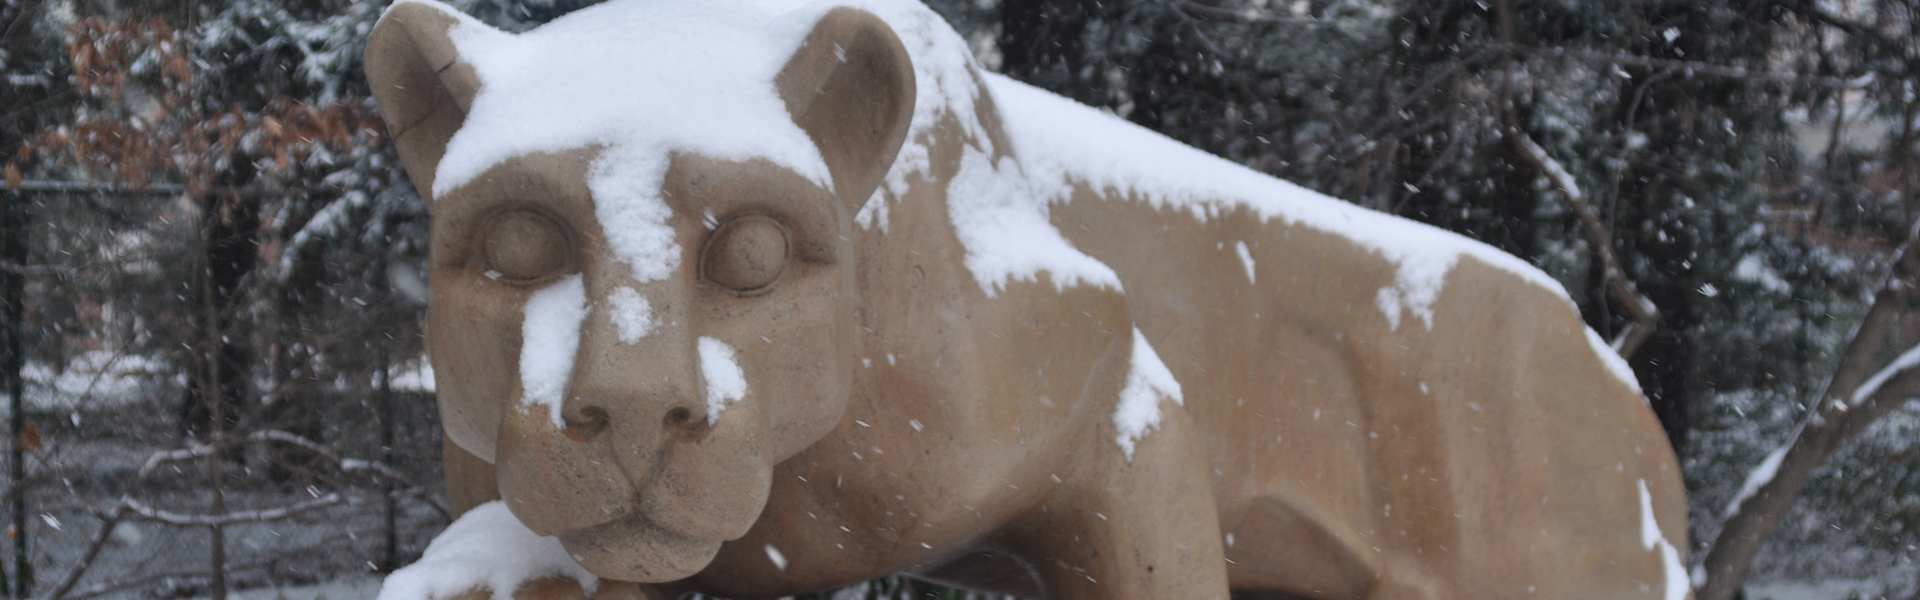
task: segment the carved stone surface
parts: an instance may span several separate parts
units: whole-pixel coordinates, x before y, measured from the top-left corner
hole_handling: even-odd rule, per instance
[[[371,36],[366,68],[404,162],[432,212],[430,347],[446,429],[448,490],[461,511],[500,497],[518,520],[601,578],[595,597],[668,597],[688,589],[742,598],[791,595],[901,571],[976,588],[1060,598],[1432,598],[1644,598],[1684,596],[1685,504],[1675,458],[1638,390],[1553,281],[1517,260],[1453,235],[1349,206],[1225,163],[974,67],[962,41],[922,7],[878,0],[838,8],[779,0],[721,3],[661,1],[594,6],[519,37],[492,31],[435,3],[397,3]],[[544,580],[518,590],[521,597],[580,597],[581,586]],[[679,48],[661,55],[606,55],[624,43]],[[739,122],[702,116],[741,100]]]

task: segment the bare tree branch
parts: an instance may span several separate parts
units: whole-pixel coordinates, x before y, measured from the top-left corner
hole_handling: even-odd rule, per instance
[[[281,430],[264,430],[255,432],[238,439],[254,442],[272,441],[298,446],[329,460],[346,472],[367,472],[400,485],[403,489],[395,492],[404,496],[421,488],[409,478],[387,466],[374,461],[345,457],[328,447],[301,436]],[[150,455],[139,471],[138,478],[144,479],[160,466],[168,463],[199,459],[213,454],[224,442],[216,441],[208,444],[198,444],[185,448],[156,452]],[[452,520],[452,512],[438,500],[422,493],[422,500],[446,519]]]
[[[47,597],[54,600],[58,600],[66,596],[92,566],[119,523],[129,512],[125,504],[118,504],[102,518],[102,524],[97,534],[80,560],[63,580]]]
[[[347,498],[337,493],[330,493],[325,496],[274,509],[257,509],[208,515],[177,513],[148,506],[136,500],[128,499],[122,500],[122,504],[130,513],[143,519],[178,526],[204,526],[209,527],[229,525],[239,523],[278,520],[302,513],[326,508],[346,502]]]
[[[1535,56],[1575,59],[1593,63],[1640,66],[1654,68],[1670,69],[1685,75],[1745,80],[1774,81],[1850,89],[1861,89],[1873,83],[1873,74],[1850,78],[1816,75],[1802,73],[1765,71],[1703,62],[1597,52],[1561,47],[1541,47],[1512,44],[1489,44],[1496,49],[1509,50]]]
[[[1854,334],[1826,386],[1816,398],[1808,415],[1788,444],[1771,478],[1762,472],[1750,477],[1751,496],[1739,498],[1702,564],[1707,580],[1699,589],[1698,600],[1730,600],[1738,592],[1763,541],[1783,517],[1816,470],[1879,419],[1920,394],[1920,346],[1911,348],[1875,373],[1872,362],[1886,344],[1896,322],[1904,314],[1916,283],[1920,283],[1920,224],[1916,225],[1894,259],[1891,272],[1876,292],[1874,302]]]
[[[412,482],[403,475],[383,465],[370,461],[343,457],[330,448],[301,436],[280,430],[264,430],[251,433],[241,439],[254,442],[273,441],[297,446],[320,455],[339,465],[345,471],[367,471],[411,487]],[[185,461],[212,455],[221,445],[218,441],[206,444],[196,444],[185,448],[156,452],[150,455],[139,471],[139,476],[144,478],[161,465],[171,462]]]
[[[1624,358],[1631,358],[1637,350],[1657,329],[1660,315],[1657,306],[1643,294],[1621,268],[1612,246],[1611,234],[1571,173],[1525,133],[1516,127],[1508,129],[1508,135],[1518,154],[1548,178],[1562,193],[1578,215],[1590,238],[1596,255],[1601,261],[1606,285],[1615,300],[1625,308],[1633,322],[1619,333],[1611,343],[1612,348]]]

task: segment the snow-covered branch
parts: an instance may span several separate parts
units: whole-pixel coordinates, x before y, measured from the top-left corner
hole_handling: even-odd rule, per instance
[[[1724,511],[1725,517],[1730,518],[1738,513],[1740,505],[1753,496],[1759,489],[1772,481],[1777,473],[1780,465],[1790,447],[1789,445],[1784,445],[1767,454],[1759,465],[1750,471],[1741,488],[1728,503]]]
[[[1859,386],[1854,392],[1849,403],[1840,405],[1844,408],[1851,408],[1860,406],[1866,403],[1891,379],[1902,372],[1920,365],[1920,344],[1908,350],[1892,361]]]
[[[304,437],[281,430],[265,430],[249,434],[240,439],[252,442],[272,441],[296,446],[319,455],[340,466],[343,471],[367,471],[405,486],[412,486],[412,482],[401,474],[384,465],[370,461],[343,457],[330,448]],[[139,476],[143,478],[164,464],[201,458],[211,455],[220,445],[219,441],[206,444],[195,444],[186,448],[156,452],[150,455],[139,471]]]
[[[1751,473],[1740,494],[1728,508],[1728,517],[1700,567],[1705,580],[1699,588],[1698,600],[1730,600],[1738,592],[1763,541],[1784,516],[1816,470],[1875,422],[1920,394],[1920,346],[1909,348],[1888,364],[1874,370],[1872,362],[1885,346],[1897,322],[1906,312],[1916,282],[1920,282],[1920,224],[1916,225],[1894,258],[1891,271],[1876,291],[1872,306],[1856,330],[1828,382],[1790,442],[1770,456]]]
[[[252,433],[239,439],[250,442],[276,442],[300,447],[334,463],[344,472],[365,472],[395,483],[401,488],[392,492],[397,498],[415,494],[423,489],[404,475],[383,464],[373,461],[342,456],[331,448],[299,435],[280,430],[265,430]],[[216,448],[227,442],[217,441],[206,444],[196,444],[186,448],[156,452],[150,455],[139,471],[138,478],[144,479],[161,466],[170,463],[198,459],[212,455]],[[424,494],[419,494],[430,507],[447,519],[452,520],[452,513],[442,502]]]
[[[184,514],[151,507],[136,500],[128,499],[122,500],[122,504],[128,512],[143,519],[179,526],[221,526],[239,523],[280,520],[302,513],[326,508],[346,502],[347,498],[336,493],[331,493],[321,497],[277,508],[239,511],[220,514]]]
[[[1617,302],[1624,307],[1633,323],[1623,329],[1610,345],[1622,358],[1630,358],[1657,328],[1660,315],[1658,308],[1625,274],[1612,247],[1611,234],[1573,175],[1542,147],[1516,126],[1507,131],[1518,154],[1543,174],[1560,190],[1581,220],[1591,239],[1595,255],[1601,262],[1607,288]]]
[[[343,471],[351,472],[360,471],[370,472],[404,486],[413,486],[412,482],[403,475],[380,463],[359,459],[343,457],[328,447],[301,436],[280,430],[265,430],[248,435],[248,439],[254,441],[274,441],[297,446],[326,458],[340,466]]]

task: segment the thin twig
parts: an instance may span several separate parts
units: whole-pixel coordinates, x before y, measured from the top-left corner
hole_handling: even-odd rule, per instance
[[[1612,248],[1611,235],[1570,172],[1520,129],[1514,127],[1508,129],[1508,136],[1520,155],[1550,180],[1562,192],[1587,230],[1597,257],[1601,260],[1606,286],[1616,300],[1625,308],[1633,322],[1612,341],[1611,346],[1624,358],[1630,358],[1658,327],[1659,313],[1657,306],[1643,294],[1621,268]]]
[[[1218,58],[1224,58],[1229,56],[1208,37],[1198,22],[1187,12],[1185,7],[1193,3],[1186,3],[1182,5],[1176,5],[1172,12],[1179,17],[1181,21],[1193,29],[1194,34],[1210,54]]]
[[[345,471],[369,471],[409,486],[413,483],[403,475],[383,465],[370,461],[343,457],[332,449],[304,437],[281,430],[265,430],[251,433],[240,439],[253,442],[273,441],[297,446],[320,455],[339,465]],[[166,463],[189,460],[204,457],[211,454],[221,446],[221,441],[205,444],[196,444],[187,448],[156,452],[150,455],[139,471],[139,477],[146,477],[155,469]]]
[[[1854,78],[1846,78],[1790,72],[1763,71],[1710,63],[1590,51],[1561,47],[1541,47],[1495,43],[1487,47],[1539,56],[1574,59],[1604,64],[1618,64],[1673,69],[1685,74],[1732,79],[1775,81],[1851,89],[1860,89],[1872,84],[1874,77],[1870,74]]]
[[[94,539],[81,559],[48,597],[57,600],[66,596],[90,568],[104,547],[121,520],[130,512],[126,504],[118,504],[102,518],[102,525]]]
[[[154,508],[132,499],[122,500],[122,504],[134,515],[147,520],[178,526],[196,526],[215,527],[240,523],[279,520],[303,513],[326,508],[346,502],[347,498],[337,493],[331,493],[325,496],[273,509],[256,509],[211,515],[185,514]]]

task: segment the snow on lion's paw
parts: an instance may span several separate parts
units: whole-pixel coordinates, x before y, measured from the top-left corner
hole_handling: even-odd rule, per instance
[[[429,544],[420,560],[391,574],[383,585],[377,600],[450,600],[456,598],[475,600],[511,600],[525,587],[521,596],[547,598],[592,596],[600,580],[572,559],[556,538],[541,536],[527,529],[501,501],[494,501],[475,507],[455,521]]]

